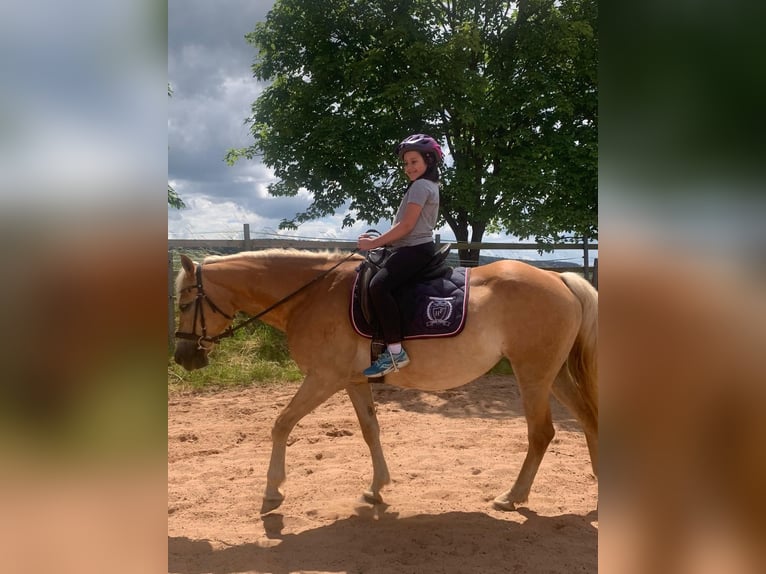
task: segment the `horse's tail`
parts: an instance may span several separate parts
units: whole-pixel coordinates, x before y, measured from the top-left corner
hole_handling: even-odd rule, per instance
[[[598,372],[597,355],[598,333],[598,292],[587,280],[574,273],[565,272],[560,274],[563,281],[582,304],[582,318],[577,336],[566,362],[566,367],[575,383],[578,392],[590,413],[589,420],[582,422],[592,425],[592,429],[597,433],[598,423]]]

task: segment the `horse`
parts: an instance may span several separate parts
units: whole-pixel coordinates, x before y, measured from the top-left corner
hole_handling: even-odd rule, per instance
[[[261,513],[268,513],[281,505],[285,497],[281,487],[286,478],[285,461],[289,433],[300,420],[342,388],[349,395],[372,459],[373,478],[363,497],[369,504],[382,504],[381,490],[391,479],[380,441],[380,432],[371,387],[362,372],[370,363],[370,341],[353,330],[349,316],[349,303],[357,268],[363,259],[359,254],[278,249],[206,257],[201,265],[182,254],[176,285],[179,313],[174,360],[188,371],[206,366],[210,350],[231,332],[235,314],[243,311],[286,333],[289,352],[305,378],[288,405],[280,412],[272,428],[272,449]],[[554,433],[549,400],[551,393],[575,415],[584,432],[594,473],[597,477],[598,394],[597,385],[597,346],[598,292],[578,274],[547,271],[514,260],[502,260],[471,268],[467,317],[463,331],[451,338],[407,340],[406,346],[411,365],[386,375],[386,382],[397,387],[434,391],[450,389],[472,382],[507,357],[520,390],[528,434],[528,449],[513,487],[494,498],[495,509],[511,511],[527,501],[536,473]]]

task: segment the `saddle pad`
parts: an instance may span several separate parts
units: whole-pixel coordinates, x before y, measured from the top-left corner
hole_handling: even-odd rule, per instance
[[[405,339],[412,339],[455,336],[461,332],[466,322],[470,268],[458,267],[451,270],[449,274],[442,277],[406,286],[398,290],[394,294],[399,305]],[[358,272],[352,289],[350,311],[350,316],[353,327],[358,334],[367,338],[373,338],[375,329],[366,321],[361,309],[361,299]]]

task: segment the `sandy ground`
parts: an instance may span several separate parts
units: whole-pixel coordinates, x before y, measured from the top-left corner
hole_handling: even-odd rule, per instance
[[[598,517],[596,512],[598,487],[590,466],[584,435],[570,413],[553,400],[552,407],[557,433],[540,468],[528,504],[511,513],[492,509],[492,499],[511,486],[526,451],[526,428],[516,384],[511,377],[488,376],[455,390],[426,393],[378,384],[374,389],[383,446],[393,482],[382,492],[386,504],[371,506],[360,499],[371,478],[371,462],[350,402],[345,393],[337,394],[301,421],[291,435],[287,456],[286,500],[278,510],[261,517],[260,508],[271,445],[269,432],[276,417],[298,386],[289,384],[202,395],[170,395],[168,406],[168,568],[170,573],[500,573],[562,573],[597,572]]]

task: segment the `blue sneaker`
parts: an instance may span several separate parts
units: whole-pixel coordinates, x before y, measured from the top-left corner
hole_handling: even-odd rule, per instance
[[[393,355],[387,350],[381,353],[375,362],[369,367],[362,372],[366,377],[373,378],[381,377],[391,372],[408,365],[410,361],[406,352],[403,348],[400,353]]]

